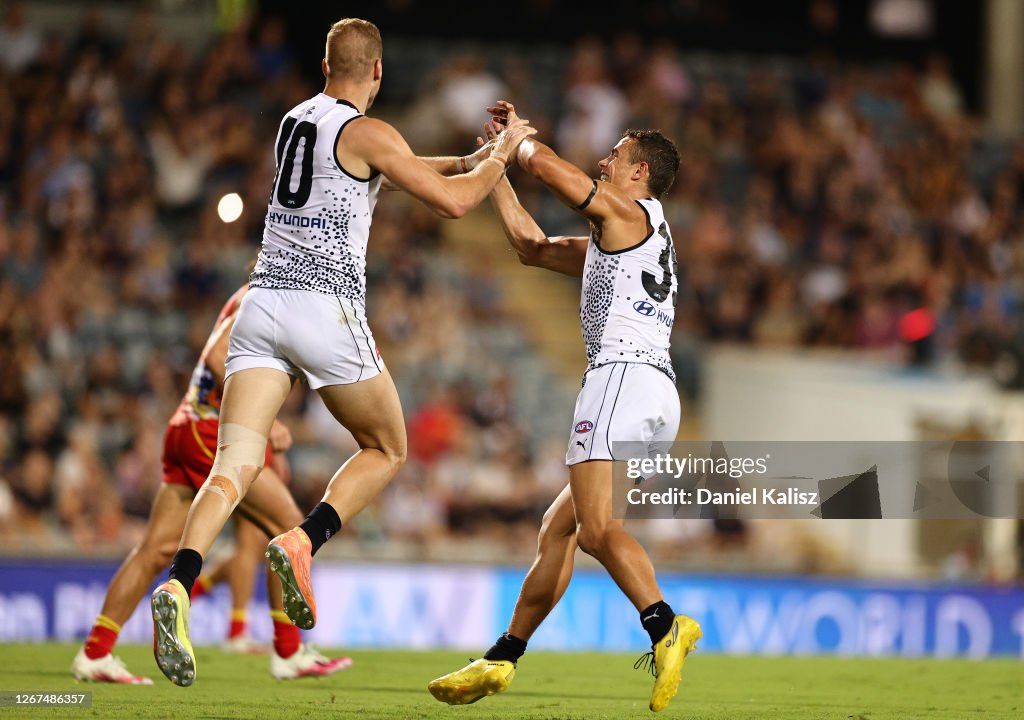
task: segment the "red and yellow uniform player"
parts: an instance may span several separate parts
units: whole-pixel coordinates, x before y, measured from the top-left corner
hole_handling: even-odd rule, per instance
[[[241,300],[248,288],[243,285],[224,305],[194,370],[188,390],[167,427],[163,447],[163,477],[153,504],[143,540],[130,552],[109,585],[101,611],[85,643],[76,656],[70,671],[78,680],[130,684],[152,684],[151,679],[132,674],[112,652],[122,627],[177,549],[191,502],[207,478],[217,449],[220,400],[229,335]],[[226,565],[232,588],[239,588],[233,603],[232,631],[240,636],[246,630],[237,609],[246,607],[268,538],[294,526],[302,517],[278,470],[288,473],[283,454],[292,443],[288,427],[275,420],[266,451],[266,463],[259,482],[261,496],[254,503],[240,506],[236,517],[237,541],[235,553]],[[300,632],[283,611],[281,585],[275,574],[268,573],[268,588],[274,632],[271,674],[278,679],[328,675],[352,665],[348,657],[328,659],[301,641]]]

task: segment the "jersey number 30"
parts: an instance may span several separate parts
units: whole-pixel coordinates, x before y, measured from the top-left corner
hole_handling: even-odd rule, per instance
[[[662,223],[658,232],[666,241],[665,246],[659,257],[659,264],[663,270],[661,282],[657,281],[653,274],[646,271],[642,271],[641,278],[642,284],[645,290],[652,299],[659,303],[664,302],[667,298],[672,286],[673,269],[676,263],[673,243],[666,224]],[[677,294],[673,291],[672,296],[672,306],[676,306]]]
[[[298,122],[297,118],[288,117],[284,120],[276,150],[278,172],[275,182],[275,198],[280,205],[290,208],[302,208],[308,200],[312,189],[314,155],[313,150],[317,135],[317,125],[307,121]],[[302,141],[301,171],[298,186],[294,191],[291,187],[293,174],[300,141]]]

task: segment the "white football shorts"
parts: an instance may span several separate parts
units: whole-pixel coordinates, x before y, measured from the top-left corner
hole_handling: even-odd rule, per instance
[[[637,442],[643,442],[651,452],[664,452],[667,445],[675,441],[680,419],[680,404],[677,389],[667,374],[649,364],[631,363],[610,363],[588,371],[577,399],[565,464],[572,465],[591,460],[628,460],[627,456],[615,457],[613,443],[628,442],[635,452]]]
[[[332,295],[300,290],[251,288],[243,298],[231,335],[226,363],[226,377],[241,370],[255,368],[272,368],[305,379],[312,390],[328,385],[349,384],[373,378],[381,373],[384,366],[366,320],[364,308]]]

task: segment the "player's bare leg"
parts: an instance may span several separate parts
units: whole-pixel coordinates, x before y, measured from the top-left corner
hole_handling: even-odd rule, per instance
[[[239,504],[238,513],[258,530],[264,541],[260,546],[261,550],[265,548],[265,539],[289,530],[302,520],[302,514],[288,488],[272,468],[266,467],[261,472],[258,479],[251,484],[246,495]]]
[[[645,550],[623,527],[623,521],[612,518],[612,461],[588,461],[570,466],[570,480],[577,525],[577,538],[580,548],[597,559],[608,571],[612,578],[640,613],[641,622],[651,637],[652,650],[647,657],[655,680],[650,702],[652,712],[664,709],[677,692],[685,659],[701,636],[701,629],[695,621],[684,615],[677,615],[663,599],[655,578],[654,568]]]
[[[101,611],[102,615],[121,625],[127,621],[145,595],[151,584],[168,565],[177,547],[189,508],[195,496],[191,487],[161,482],[154,498],[144,536],[141,542],[133,548],[111,581]]]
[[[265,368],[254,368],[236,372],[226,379],[220,413],[218,456],[223,453],[228,442],[229,426],[235,426],[263,438],[265,443],[272,424],[292,387],[295,379],[282,371]],[[217,465],[193,502],[179,548],[196,550],[204,558],[236,505],[243,499],[262,468],[263,454],[258,461],[237,465],[229,468],[237,477],[216,474]]]
[[[562,597],[571,578],[576,547],[576,522],[570,489],[567,485],[546,511],[538,539],[537,555],[522,585],[509,628],[483,656],[463,668],[433,680],[428,685],[428,689],[437,700],[455,705],[468,704],[506,690],[515,676],[516,664],[525,651],[528,640]]]
[[[227,379],[220,411],[217,453],[210,474],[191,507],[179,547],[171,565],[170,579],[153,592],[151,604],[154,627],[154,655],[162,672],[174,683],[183,686],[191,685],[196,675],[196,661],[189,635],[189,595],[201,569],[203,558],[235,507],[244,500],[249,489],[259,474],[265,459],[267,439],[271,426],[293,383],[293,378],[282,371],[260,368],[239,371]],[[284,494],[291,499],[283,485],[277,482]]]
[[[360,448],[333,476],[322,500],[298,527],[272,540],[266,549],[271,568],[281,579],[284,587],[285,609],[289,616],[300,628],[309,629],[315,625],[315,605],[309,568],[312,557],[323,544],[366,506],[392,479],[405,460],[407,443],[404,420],[398,395],[389,372],[385,368],[381,374],[371,379],[347,385],[328,385],[317,390],[327,408],[340,423],[350,431]]]
[[[570,465],[570,484],[577,525],[577,539],[580,549],[596,558],[607,570],[618,586],[639,611],[661,600],[662,596],[657,584],[653,566],[646,552],[640,544],[623,526],[623,521],[612,518],[612,476],[613,462],[596,460]]]
[[[270,659],[270,670],[273,677],[283,680],[307,677],[321,677],[333,674],[351,666],[352,660],[348,657],[328,658],[302,642],[299,630],[286,613],[282,581],[275,572],[267,572],[267,589],[273,627],[273,652]],[[302,515],[286,485],[272,467],[266,467],[252,484],[239,506],[235,519],[244,518],[243,522],[256,532],[245,531],[252,541],[244,540],[246,553],[260,559],[270,536],[284,533],[301,521]]]
[[[253,593],[257,573],[264,567],[263,552],[269,537],[263,530],[241,515],[236,513],[233,520],[235,527],[235,545],[233,553],[222,561],[207,577],[214,583],[227,582],[231,597],[231,621],[228,635],[222,647],[227,652],[264,654],[269,651],[266,646],[253,642],[248,631],[248,610]]]
[[[523,582],[508,629],[508,634],[522,640],[525,644],[562,597],[571,579],[576,548],[576,524],[570,488],[566,486],[545,513],[538,539],[537,555]]]
[[[278,580],[278,588],[271,590],[276,601],[277,592],[281,593],[283,610],[290,622],[302,629],[310,629],[315,624],[316,608],[310,571],[309,540],[298,526],[303,521],[302,516],[284,484],[276,479],[276,475],[268,467],[251,487],[239,510],[265,530],[268,536],[273,538],[267,546],[264,553],[269,561],[269,568]],[[275,478],[275,482],[266,482],[269,478]],[[286,508],[288,513],[282,513],[281,508]]]
[[[132,684],[151,684],[151,679],[130,674],[111,654],[121,627],[130,617],[153,581],[168,564],[176,549],[194,493],[191,488],[180,485],[161,483],[152,504],[149,520],[142,541],[132,549],[109,584],[100,614],[85,644],[76,657],[71,672],[77,679]]]
[[[405,424],[398,393],[386,367],[381,374],[370,380],[348,385],[334,385],[321,388],[318,392],[333,416],[350,431],[360,448],[335,474],[328,485],[323,500],[334,508],[343,524],[348,522],[379,494],[395,475],[406,459],[407,443]]]
[[[269,537],[258,527],[244,517],[237,517],[234,521],[236,525],[236,547],[233,559],[227,566],[225,579],[229,587],[232,599],[232,608],[247,608],[253,595],[255,577],[258,571],[263,567],[262,552]]]

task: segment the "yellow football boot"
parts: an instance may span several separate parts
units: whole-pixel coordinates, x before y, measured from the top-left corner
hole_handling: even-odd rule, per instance
[[[165,676],[175,684],[183,687],[190,686],[194,681],[196,670],[195,656],[189,637],[189,624],[188,619],[190,604],[189,597],[181,583],[176,580],[169,580],[158,587],[152,595],[151,604],[154,627],[153,651],[159,667]]]
[[[509,661],[493,661],[485,659],[477,659],[465,667],[436,679],[427,684],[429,691],[437,700],[453,705],[461,705],[473,703],[484,697],[506,691],[515,676],[516,664]]]
[[[655,681],[649,705],[651,711],[657,712],[665,708],[678,691],[682,669],[688,654],[696,650],[696,643],[702,636],[701,628],[697,622],[685,615],[675,615],[670,631],[652,648],[653,656],[653,666],[652,671],[655,676]]]

